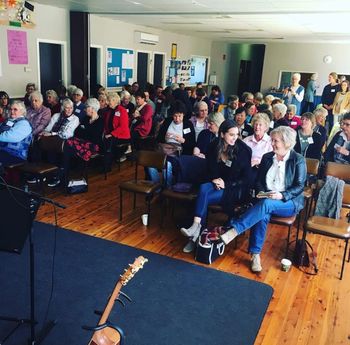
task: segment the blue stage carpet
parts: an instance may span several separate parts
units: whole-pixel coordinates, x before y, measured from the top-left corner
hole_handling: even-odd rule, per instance
[[[126,302],[126,309],[117,302],[111,316],[111,320],[125,331],[127,345],[248,345],[254,342],[273,292],[270,286],[209,268],[202,267],[112,242],[88,236],[64,229],[57,229],[57,246],[53,300],[49,312],[49,319],[57,319],[57,324],[43,343],[49,345],[80,345],[89,343],[91,333],[82,329],[81,325],[95,325],[99,317],[92,312],[96,309],[103,310],[107,299],[124,268],[138,256],[143,255],[149,260],[123,290],[133,299],[132,303]],[[21,255],[0,252],[0,315],[9,315],[29,317],[29,251],[28,242]],[[50,292],[50,283],[55,231],[53,226],[36,222],[34,230],[36,257],[36,302],[39,327],[43,320]],[[4,345],[23,345],[29,334],[29,326],[22,326]],[[0,339],[12,325],[9,323],[0,321]]]

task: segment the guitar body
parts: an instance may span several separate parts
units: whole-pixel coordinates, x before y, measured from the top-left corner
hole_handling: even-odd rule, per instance
[[[95,332],[91,340],[88,344],[89,345],[119,345],[120,343],[120,335],[118,331],[110,327],[106,327],[101,330]]]

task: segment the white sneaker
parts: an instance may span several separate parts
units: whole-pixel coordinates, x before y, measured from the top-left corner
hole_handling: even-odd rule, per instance
[[[220,235],[220,239],[224,242],[225,245],[229,244],[234,238],[238,236],[238,235],[237,231],[233,228],[231,229],[230,229],[226,232],[224,234]]]
[[[187,237],[198,237],[201,228],[201,224],[199,223],[194,222],[191,226],[192,227],[186,228],[181,228],[180,230],[183,235]]]
[[[116,161],[120,163],[121,163],[127,160],[127,158],[125,155],[121,157]]]
[[[131,145],[129,145],[125,153],[126,154],[128,154],[132,152]]]
[[[189,253],[193,252],[196,246],[196,243],[192,240],[191,240],[184,246],[183,251],[185,253]]]
[[[55,187],[59,185],[61,181],[59,180],[61,179],[55,179],[51,181],[48,183],[49,188],[50,187]]]
[[[251,261],[251,270],[254,272],[261,272],[262,270],[261,262],[260,258],[260,254],[252,254]]]

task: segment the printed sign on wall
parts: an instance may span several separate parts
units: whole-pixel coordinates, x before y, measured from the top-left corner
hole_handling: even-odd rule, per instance
[[[8,54],[9,64],[28,64],[28,57],[27,38],[27,34],[25,31],[13,30],[7,30],[7,36]]]

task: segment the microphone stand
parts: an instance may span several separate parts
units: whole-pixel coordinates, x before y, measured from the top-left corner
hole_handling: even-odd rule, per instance
[[[50,321],[45,324],[36,336],[35,325],[38,323],[35,319],[35,259],[34,252],[33,229],[33,223],[29,232],[29,243],[30,265],[30,319],[23,319],[7,317],[0,317],[1,320],[17,322],[17,324],[7,335],[4,339],[0,340],[0,345],[1,345],[15,332],[17,328],[26,323],[30,323],[30,334],[29,345],[39,345],[58,321],[54,320]],[[10,192],[11,190],[26,194],[30,199],[30,210],[32,221],[33,222],[41,203],[46,202],[60,208],[65,209],[66,206],[43,196],[37,193],[16,187],[8,184],[3,179],[4,183],[0,181],[0,186],[5,186]]]

